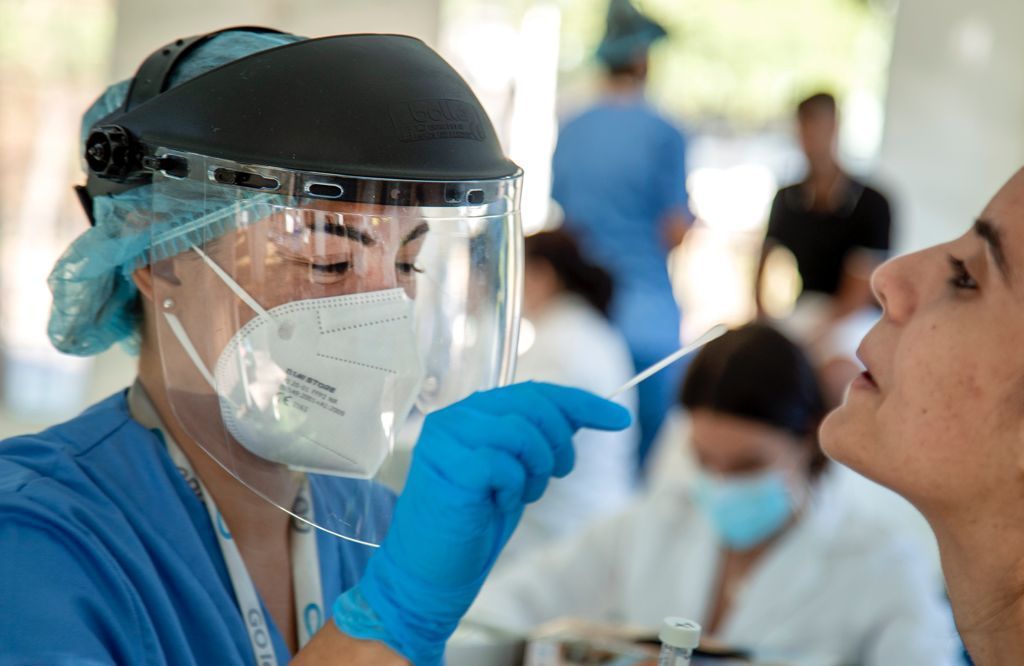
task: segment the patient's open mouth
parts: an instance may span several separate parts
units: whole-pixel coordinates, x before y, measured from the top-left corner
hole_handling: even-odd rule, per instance
[[[868,371],[864,371],[859,376],[854,379],[853,386],[855,387],[874,390],[878,390],[878,386],[872,374]]]

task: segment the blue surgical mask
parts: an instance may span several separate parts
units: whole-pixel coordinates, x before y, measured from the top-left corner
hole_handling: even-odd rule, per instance
[[[747,550],[761,543],[778,532],[787,522],[793,513],[793,498],[783,474],[776,471],[768,471],[760,474],[736,478],[716,478],[702,473],[698,475],[694,496],[697,503],[709,518],[724,543],[730,548],[736,550]]]

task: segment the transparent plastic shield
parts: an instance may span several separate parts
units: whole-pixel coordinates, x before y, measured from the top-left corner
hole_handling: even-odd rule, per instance
[[[521,235],[514,197],[484,205],[442,206],[387,205],[374,201],[328,200],[282,192],[264,193],[203,180],[156,178],[150,228],[156,340],[163,367],[166,401],[181,432],[247,487],[279,508],[342,538],[378,545],[386,530],[392,493],[375,479],[394,451],[396,436],[412,411],[427,413],[475,392],[510,380],[517,327]],[[302,474],[315,475],[313,512],[293,505]]]

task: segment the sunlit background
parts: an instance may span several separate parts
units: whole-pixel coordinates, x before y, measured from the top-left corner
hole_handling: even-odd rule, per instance
[[[891,195],[896,207],[896,248],[903,252],[949,237],[963,228],[995,189],[1024,159],[1024,39],[1024,3],[1014,0],[648,0],[637,5],[668,28],[671,36],[653,50],[649,97],[690,136],[688,189],[698,224],[671,258],[671,272],[684,312],[681,334],[686,337],[717,321],[742,322],[753,313],[753,273],[771,199],[777,187],[799,178],[804,167],[791,130],[792,106],[801,96],[822,89],[837,93],[842,115],[841,153],[845,166]],[[603,29],[604,0],[251,0],[241,3],[218,0],[0,0],[0,402],[0,436],[60,420],[131,381],[134,361],[119,349],[86,361],[53,352],[45,336],[50,297],[44,279],[63,248],[87,223],[69,187],[82,179],[78,153],[78,123],[83,111],[108,82],[128,77],[146,54],[171,39],[230,25],[268,25],[311,36],[347,32],[397,32],[417,35],[442,52],[465,76],[488,108],[509,155],[525,168],[524,223],[530,231],[558,224],[558,213],[549,202],[550,159],[560,121],[596,96],[599,71],[591,55]],[[782,313],[800,288],[785,256],[773,258],[769,277],[774,309]]]

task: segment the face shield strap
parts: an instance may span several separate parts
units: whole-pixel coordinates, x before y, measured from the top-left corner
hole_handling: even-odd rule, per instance
[[[261,34],[287,34],[275,29],[256,26],[236,26],[186,38],[178,39],[153,52],[140,66],[132,79],[124,101],[120,106],[92,124],[83,150],[87,166],[87,183],[82,191],[75,189],[91,223],[95,226],[91,200],[97,196],[122,192],[151,182],[153,171],[175,169],[165,160],[148,155],[145,146],[129,131],[120,125],[121,118],[137,107],[159,96],[168,90],[171,77],[179,62],[199,47],[221,34],[237,31]]]
[[[89,221],[91,226],[96,227],[94,208],[94,201],[96,197],[120,194],[145,184],[144,182],[122,183],[104,180],[90,172],[87,176],[86,184],[73,186],[76,196]]]
[[[85,185],[75,185],[73,188],[78,200],[89,221],[91,227],[96,227],[96,222],[93,210],[93,198]]]
[[[286,34],[279,30],[256,26],[235,26],[214,31],[204,34],[178,39],[153,52],[139,67],[133,79],[123,107],[117,113],[126,112],[153,98],[167,90],[171,75],[175,68],[187,55],[213,38],[227,32],[239,31],[262,34]]]

